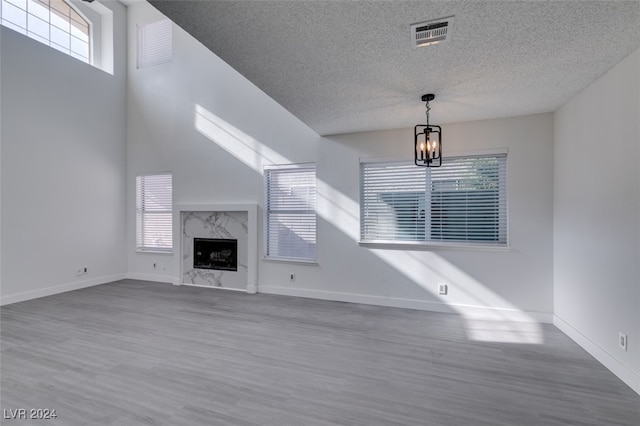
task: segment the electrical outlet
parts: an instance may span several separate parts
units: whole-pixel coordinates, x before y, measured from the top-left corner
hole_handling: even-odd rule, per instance
[[[87,274],[88,272],[88,268],[89,267],[85,266],[83,268],[83,274]]]
[[[627,351],[627,335],[621,332],[619,332],[619,347],[625,351]]]
[[[290,273],[289,277],[289,281],[292,282],[294,282],[296,277],[295,274],[296,273],[291,272],[293,273]]]
[[[157,263],[153,263],[153,269],[157,269]]]
[[[76,270],[76,275],[79,276],[84,274],[84,268],[82,267],[77,267]]]
[[[447,284],[441,283],[439,283],[438,286],[437,290],[439,295],[447,295],[448,293],[448,288]]]

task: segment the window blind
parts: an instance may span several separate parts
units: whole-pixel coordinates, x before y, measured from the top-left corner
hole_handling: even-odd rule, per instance
[[[166,19],[138,27],[137,48],[137,54],[138,68],[142,68],[172,61],[172,24],[170,20]]]
[[[173,240],[172,211],[172,174],[153,174],[137,176],[136,181],[136,242],[137,250],[162,251],[171,252]]]
[[[361,162],[361,219],[361,242],[430,242],[507,246],[506,154],[486,156],[472,156],[445,158],[440,168],[422,168],[405,161],[385,162]]]
[[[426,169],[404,161],[403,162],[363,163],[361,167],[361,239],[366,240],[411,241],[424,241],[425,225],[424,219],[425,209],[425,193]]]
[[[298,164],[300,165],[272,166],[265,168],[265,257],[273,259],[287,259],[309,261],[316,261],[316,175],[315,164]]]
[[[428,227],[430,231],[430,240],[435,241],[480,242],[484,244],[506,245],[507,234],[506,165],[506,155],[485,157],[452,158],[445,162],[442,167],[430,170],[430,182],[428,194],[430,201],[430,223]]]

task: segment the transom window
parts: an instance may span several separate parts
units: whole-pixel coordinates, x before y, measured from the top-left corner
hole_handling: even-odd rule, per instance
[[[90,38],[90,24],[74,7],[64,0],[1,0],[0,19],[2,25],[43,43],[87,63],[91,63]]]
[[[361,242],[451,244],[507,246],[506,154],[444,158],[441,168],[421,168],[408,161],[361,162]]]

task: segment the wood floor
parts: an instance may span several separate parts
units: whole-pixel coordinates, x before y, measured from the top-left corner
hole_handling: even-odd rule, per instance
[[[386,425],[640,425],[640,397],[553,326],[543,326],[544,343],[539,345],[469,341],[462,320],[455,315],[269,295],[256,295],[130,280],[113,283],[1,307],[1,406],[5,418],[14,409],[56,409],[56,420],[3,420],[2,425],[238,425],[243,426]]]

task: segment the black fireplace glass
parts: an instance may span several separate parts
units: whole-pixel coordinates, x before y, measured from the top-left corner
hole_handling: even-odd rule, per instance
[[[233,239],[222,239],[194,238],[194,269],[209,269],[216,270],[237,271],[237,240]]]

